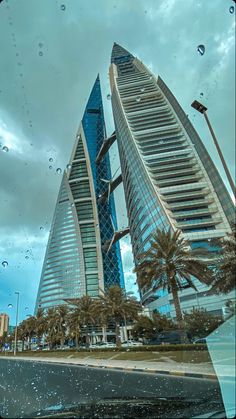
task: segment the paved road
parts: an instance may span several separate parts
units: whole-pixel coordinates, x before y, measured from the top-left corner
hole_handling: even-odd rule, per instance
[[[151,397],[173,397],[178,396],[214,400],[221,399],[219,387],[217,381],[212,380],[154,374],[141,372],[108,370],[107,369],[72,365],[45,363],[34,361],[0,359],[0,416],[5,417],[18,418],[52,405],[76,403],[80,401],[88,401],[100,399],[106,397],[123,397],[128,396]]]

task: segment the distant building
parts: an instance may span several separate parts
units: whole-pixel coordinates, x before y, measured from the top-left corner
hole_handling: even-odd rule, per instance
[[[138,256],[149,249],[151,236],[157,228],[165,230],[181,230],[184,238],[190,241],[192,248],[205,247],[214,251],[210,240],[224,236],[231,231],[231,224],[235,219],[235,208],[228,192],[211,158],[189,119],[172,93],[160,76],[156,77],[142,62],[115,42],[111,56],[110,77],[112,106],[121,165],[121,170],[124,187],[131,239],[135,264],[138,264]],[[183,290],[180,294],[180,302],[183,310],[188,310],[195,306],[203,307],[214,314],[219,314],[226,298],[206,295],[207,288],[196,281],[198,293],[191,289]],[[151,290],[142,295],[142,303],[167,315],[176,316],[171,293],[160,291],[154,294]]]
[[[9,327],[9,318],[8,314],[4,313],[0,313],[0,337],[4,335],[2,334],[6,333],[4,332],[8,333]]]
[[[99,163],[95,162],[98,151],[106,137],[106,133],[99,76],[97,77],[88,101],[76,138],[71,157],[63,176],[53,219],[41,276],[35,309],[36,313],[39,307],[45,308],[65,304],[65,300],[79,298],[85,294],[95,298],[99,296],[101,290],[106,290],[109,286],[117,284],[124,288],[124,280],[119,243],[115,243],[107,253],[108,247],[114,232],[117,228],[117,223],[114,199],[113,194],[106,196],[107,185],[111,177],[110,159],[108,155]]]

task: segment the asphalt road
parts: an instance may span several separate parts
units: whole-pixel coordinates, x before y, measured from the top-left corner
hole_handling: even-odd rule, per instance
[[[172,376],[130,371],[119,371],[102,368],[84,367],[73,365],[58,364],[19,360],[8,360],[0,359],[0,417],[20,418],[49,406],[61,404],[68,404],[103,399],[107,397],[119,397],[123,398],[128,396],[149,397],[184,397],[212,401],[221,399],[219,386],[217,381],[205,379]]]

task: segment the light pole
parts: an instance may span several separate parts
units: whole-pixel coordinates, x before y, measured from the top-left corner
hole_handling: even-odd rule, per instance
[[[15,332],[14,347],[14,356],[16,355],[17,339],[17,331],[18,317],[19,301],[19,297],[20,293],[19,292],[15,292],[16,296],[17,294],[17,299],[16,314],[16,321]]]
[[[207,112],[207,108],[199,102],[196,99],[191,105],[193,108],[199,112],[204,115],[206,121],[213,139],[215,145],[217,150],[223,166],[228,180],[231,188],[233,192],[235,199],[236,197],[236,189],[232,178],[226,163],[223,155],[216,137],[208,117]]]

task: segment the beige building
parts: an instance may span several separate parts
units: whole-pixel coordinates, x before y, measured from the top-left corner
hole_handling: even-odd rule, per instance
[[[3,336],[4,332],[8,332],[9,324],[9,317],[8,315],[4,313],[0,313],[0,337]]]

